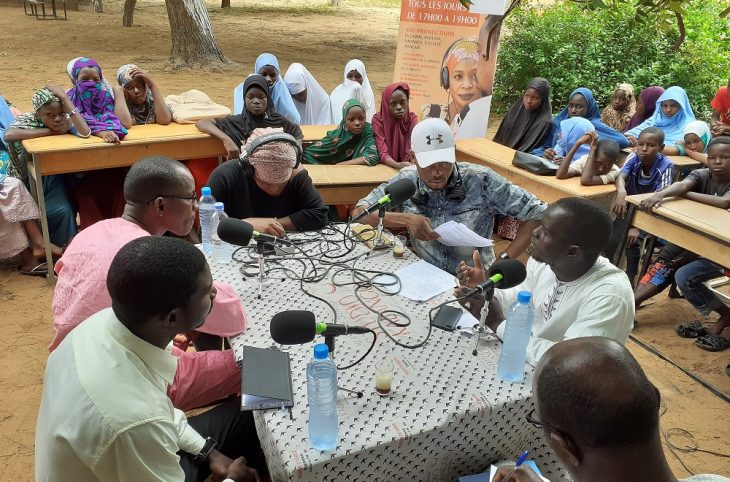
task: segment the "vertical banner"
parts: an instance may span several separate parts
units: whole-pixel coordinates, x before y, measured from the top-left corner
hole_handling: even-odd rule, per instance
[[[495,73],[501,16],[504,12],[506,0],[475,0],[470,9],[465,8],[458,0],[402,0],[399,33],[393,81],[407,82],[411,89],[410,108],[421,119],[439,117],[449,122],[457,139],[482,137],[486,136]]]

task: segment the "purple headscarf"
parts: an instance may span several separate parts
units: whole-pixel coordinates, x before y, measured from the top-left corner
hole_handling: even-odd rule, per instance
[[[71,76],[75,86],[66,93],[86,121],[92,134],[103,131],[114,131],[121,140],[126,136],[127,130],[122,124],[114,112],[114,100],[110,92],[102,87],[102,82],[87,81],[77,82],[80,70],[86,67],[94,68],[98,71],[100,78],[103,78],[101,69],[98,63],[92,59],[81,57],[73,64]]]
[[[654,114],[656,107],[656,102],[660,96],[664,93],[665,89],[660,86],[652,86],[641,91],[639,98],[642,104],[644,110],[642,116],[637,112],[633,115],[623,132],[626,132],[639,125]]]

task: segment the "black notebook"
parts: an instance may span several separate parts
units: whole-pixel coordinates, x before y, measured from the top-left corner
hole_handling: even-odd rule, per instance
[[[293,406],[293,395],[289,354],[275,349],[265,349],[248,346],[243,346],[242,380],[242,410],[256,410],[274,408],[289,407]]]

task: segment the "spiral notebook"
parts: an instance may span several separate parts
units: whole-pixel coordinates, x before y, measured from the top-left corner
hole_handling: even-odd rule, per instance
[[[243,349],[241,410],[258,410],[274,408],[283,408],[293,406],[293,394],[289,353],[280,351],[276,349],[264,349],[244,345]]]

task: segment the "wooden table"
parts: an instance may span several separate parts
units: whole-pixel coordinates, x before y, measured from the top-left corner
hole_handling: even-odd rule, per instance
[[[550,203],[566,197],[579,197],[591,199],[605,206],[610,208],[616,193],[615,185],[585,186],[581,185],[579,176],[561,181],[553,176],[542,176],[534,174],[512,165],[515,150],[484,138],[456,140],[457,160],[470,162],[487,166],[513,183],[523,188],[543,201]]]
[[[227,154],[221,141],[197,129],[194,124],[180,124],[172,123],[166,126],[155,124],[135,126],[120,144],[110,144],[97,137],[83,139],[69,134],[24,140],[23,144],[30,156],[28,170],[33,180],[30,187],[38,201],[48,267],[52,266],[45,202],[41,176],[130,166],[138,160],[151,155],[165,156],[179,160],[214,157],[223,159]],[[386,181],[395,174],[395,170],[383,165],[373,166],[306,166],[327,204],[353,204],[381,183]],[[334,126],[301,126],[308,136],[316,136]],[[53,278],[53,271],[49,268],[49,276]]]
[[[730,211],[710,206],[683,198],[667,198],[651,212],[641,211],[638,207],[640,201],[652,194],[627,196],[627,201],[634,207],[630,225],[689,250],[724,267],[730,267]]]
[[[337,125],[300,125],[303,135],[303,143],[305,146],[312,143],[320,140],[325,137],[326,133],[331,130],[337,128]]]

